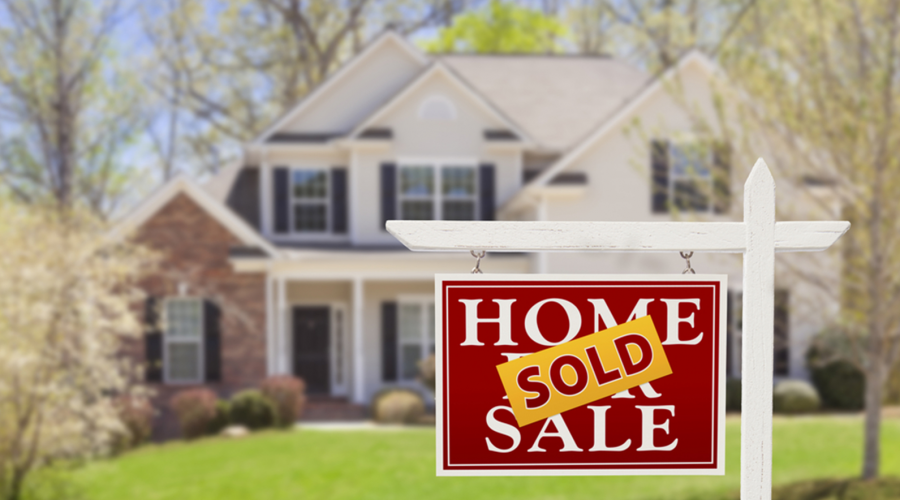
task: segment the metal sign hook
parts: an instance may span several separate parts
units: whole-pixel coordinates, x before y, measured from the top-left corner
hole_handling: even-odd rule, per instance
[[[476,258],[476,263],[475,267],[471,270],[471,274],[484,274],[480,268],[480,264],[481,260],[487,253],[483,250],[479,252],[481,253],[477,253],[473,250],[469,250],[471,255]]]
[[[691,266],[690,260],[693,255],[693,251],[687,252],[681,251],[680,256],[684,259],[687,267],[683,270],[682,274],[696,274],[696,272]]]

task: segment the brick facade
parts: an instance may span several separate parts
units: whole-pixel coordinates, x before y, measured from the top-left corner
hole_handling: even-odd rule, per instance
[[[207,298],[218,303],[222,311],[221,332],[221,382],[204,384],[224,398],[241,389],[257,386],[266,375],[265,292],[265,275],[260,273],[235,273],[228,259],[229,249],[242,243],[234,235],[188,196],[182,193],[177,195],[139,228],[137,241],[162,253],[162,262],[158,273],[145,281],[144,288],[151,296],[161,298],[178,295],[181,288],[185,289],[186,295]],[[178,436],[177,423],[168,406],[169,399],[179,391],[197,385],[172,385],[153,383],[150,387],[155,390],[154,405],[159,412],[154,425],[154,439],[163,439]],[[137,350],[141,363],[145,359],[143,341]]]

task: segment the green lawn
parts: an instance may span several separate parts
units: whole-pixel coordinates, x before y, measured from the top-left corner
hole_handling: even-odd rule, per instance
[[[391,498],[473,500],[479,498],[504,499],[713,499],[739,488],[740,423],[731,417],[727,424],[727,474],[723,477],[627,477],[435,478],[434,433],[432,429],[338,432],[303,430],[295,432],[270,432],[239,440],[209,439],[197,442],[149,446],[114,460],[92,464],[74,473],[75,485],[90,500],[213,499],[224,500],[332,498],[336,499]],[[814,477],[844,477],[856,475],[860,466],[862,423],[857,417],[810,417],[806,418],[776,418],[774,429],[774,480],[777,485]],[[883,451],[883,473],[900,476],[900,420],[895,419],[884,422]]]

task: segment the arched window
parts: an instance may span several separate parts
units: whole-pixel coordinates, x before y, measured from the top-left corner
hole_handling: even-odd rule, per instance
[[[421,120],[438,121],[454,120],[456,117],[456,109],[452,101],[444,95],[433,95],[425,98],[421,103],[418,110],[418,115]]]

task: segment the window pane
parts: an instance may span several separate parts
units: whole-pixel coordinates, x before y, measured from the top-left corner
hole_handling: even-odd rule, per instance
[[[418,362],[421,358],[421,344],[406,344],[401,346],[401,377],[405,380],[409,380],[417,378],[419,373],[418,368]]]
[[[709,209],[709,181],[697,178],[685,179],[675,180],[673,184],[674,200],[676,208],[680,210],[704,211]]]
[[[200,355],[199,343],[194,342],[186,343],[179,342],[177,343],[168,343],[166,356],[167,380],[174,381],[194,381],[200,379],[200,372],[199,353]]]
[[[432,167],[418,166],[413,166],[409,167],[402,167],[400,170],[400,194],[404,196],[430,196],[434,194],[434,171]]]
[[[443,220],[475,220],[475,201],[445,201],[443,204]]]
[[[166,323],[166,333],[169,338],[200,338],[202,335],[202,301],[195,299],[170,299],[166,301],[166,313],[165,317]]]
[[[325,204],[300,204],[294,206],[294,220],[295,230],[300,232],[307,231],[325,231],[327,227],[327,210]]]
[[[416,342],[420,342],[422,333],[421,330],[422,312],[422,308],[420,304],[401,304],[399,310],[399,336],[402,342],[408,341]]]
[[[709,177],[710,173],[709,166],[705,160],[706,156],[705,151],[698,145],[688,144],[676,145],[672,144],[670,148],[673,175],[680,177],[689,176],[704,177]]]
[[[430,200],[416,200],[414,201],[405,201],[401,202],[401,218],[405,220],[434,220],[434,202]]]
[[[315,199],[327,197],[327,176],[325,171],[321,170],[293,170],[293,182],[294,196],[297,198],[310,198]]]
[[[470,167],[446,167],[442,169],[442,193],[448,197],[470,197],[474,196],[476,192],[475,183],[475,169]]]

